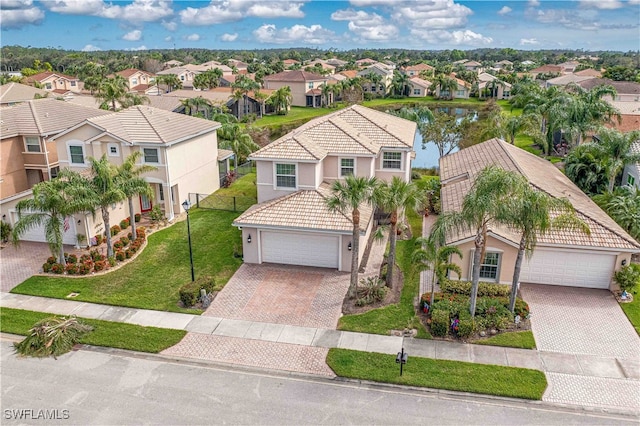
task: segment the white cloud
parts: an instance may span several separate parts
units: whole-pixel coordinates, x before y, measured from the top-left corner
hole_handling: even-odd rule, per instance
[[[263,43],[283,44],[290,43],[300,43],[316,45],[320,45],[336,39],[335,33],[318,25],[304,26],[306,25],[295,25],[289,28],[283,28],[279,29],[273,24],[265,24],[253,31],[253,33],[257,41]]]
[[[597,11],[592,10],[574,11],[576,10],[558,9],[539,10],[530,9],[525,12],[526,16],[544,24],[560,25],[566,28],[574,30],[590,31],[594,31],[601,28],[600,23],[596,21],[597,15]]]
[[[173,21],[164,21],[164,19],[161,23],[162,26],[167,30],[172,32],[177,30],[178,24],[177,22]]]
[[[456,3],[452,0],[433,0],[424,2],[414,2],[401,3],[395,8],[392,14],[393,19],[400,24],[404,25],[408,25],[413,28],[423,28],[431,30],[442,29],[463,28],[467,22],[467,17],[474,13],[471,9],[463,5]]]
[[[92,44],[86,44],[81,50],[84,52],[100,51],[102,49]]]
[[[190,25],[208,25],[220,23],[237,21],[247,17],[273,18],[277,17],[296,18],[302,18],[305,16],[301,8],[307,0],[295,1],[262,1],[228,0],[224,1],[218,0],[212,0],[207,6],[200,8],[187,7],[179,13],[183,24]]]
[[[142,34],[141,30],[134,30],[122,36],[122,39],[128,41],[138,41],[142,38]]]
[[[142,45],[142,46],[130,48],[125,49],[123,50],[132,51],[139,51],[148,50],[148,48],[144,45]]]
[[[199,41],[201,37],[199,34],[195,33],[188,35],[184,37],[184,40],[191,41]]]
[[[231,34],[227,33],[226,33],[221,36],[221,41],[227,42],[231,42],[235,41],[238,37],[238,33]]]
[[[623,7],[623,3],[618,0],[580,0],[580,5],[584,7],[590,8],[603,9],[617,9]]]
[[[528,0],[528,6],[532,7],[536,7],[540,6],[540,1],[538,0]]]
[[[628,4],[629,3],[631,5],[640,5],[640,0],[629,0]]]
[[[499,15],[503,16],[508,14],[513,11],[512,10],[511,8],[507,6],[503,6],[497,13]]]
[[[412,35],[432,44],[438,44],[462,46],[481,46],[491,44],[494,40],[490,37],[486,37],[469,30],[450,31],[442,30],[412,29],[411,32]]]
[[[168,36],[164,38],[164,41],[167,42],[171,42],[175,39],[171,36]]]
[[[350,0],[350,4],[357,7],[378,6],[390,6],[397,5],[398,1],[396,0]]]
[[[369,41],[384,41],[396,39],[399,33],[398,28],[394,25],[386,22],[383,17],[375,13],[368,13],[364,11],[357,11],[350,8],[345,10],[338,10],[331,14],[331,19],[337,21],[349,21],[348,25],[348,29],[364,40]]]
[[[3,30],[11,28],[19,28],[31,24],[38,24],[45,18],[45,13],[40,8],[33,6],[33,0],[0,0],[0,26]]]
[[[522,38],[524,39],[520,39],[519,44],[519,45],[523,46],[528,45],[537,45],[541,43],[535,38],[531,38],[527,39]]]
[[[97,16],[112,19],[120,19],[135,22],[147,22],[156,21],[174,14],[170,0],[134,0],[133,3],[123,6],[106,3],[102,0],[53,0],[43,2],[44,6],[53,12],[64,14]]]

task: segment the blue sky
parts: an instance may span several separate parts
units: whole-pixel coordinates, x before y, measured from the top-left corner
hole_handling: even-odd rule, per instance
[[[85,50],[182,48],[247,49],[313,47],[338,49],[398,47],[423,50],[490,48],[541,49],[640,50],[640,0],[490,1],[427,0],[275,1],[220,0],[206,1],[150,0],[117,1],[88,0],[0,0],[1,44]]]

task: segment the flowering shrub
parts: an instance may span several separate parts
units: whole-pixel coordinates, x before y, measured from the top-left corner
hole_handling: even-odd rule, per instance
[[[47,263],[51,264],[51,265],[56,263],[57,261],[57,259],[55,257],[51,256],[47,258]]]
[[[91,250],[90,253],[91,258],[94,262],[99,261],[103,261],[106,259],[105,255],[101,254],[98,250]]]
[[[84,263],[92,259],[92,257],[88,254],[82,254],[79,260],[82,263]]]
[[[116,250],[115,257],[118,262],[119,261],[124,261],[126,257],[125,254],[125,252],[121,250],[117,251]]]
[[[123,246],[127,246],[130,242],[130,239],[126,237],[121,237],[119,241],[121,242]]]
[[[147,239],[146,238],[146,228],[144,227],[138,227],[136,230],[136,239],[139,238]]]
[[[78,268],[77,264],[73,263],[68,263],[66,266],[65,271],[66,269],[67,274],[72,275],[73,275],[77,274],[78,270]]]
[[[55,273],[56,274],[61,274],[63,273],[65,269],[65,265],[63,265],[59,263],[54,263],[51,267],[51,272]]]
[[[45,262],[42,267],[43,267],[43,272],[48,273],[50,272],[52,267],[52,263],[46,262]]]
[[[103,242],[104,238],[102,234],[99,234],[95,236],[96,240],[96,244],[99,245]]]
[[[131,219],[127,218],[123,220],[122,220],[119,225],[121,229],[125,229],[129,227],[130,225],[130,220]]]
[[[110,228],[111,237],[112,236],[114,236],[118,234],[122,230],[120,226],[119,225],[115,225]]]
[[[136,213],[134,216],[134,220],[136,223],[140,222],[141,218],[141,214],[140,213]]]
[[[124,245],[123,245],[121,241],[116,241],[113,245],[114,251],[116,251],[123,248]]]
[[[132,248],[130,248],[125,251],[125,255],[127,259],[131,258],[135,252]]]
[[[94,271],[98,272],[103,270],[106,269],[106,261],[104,260],[99,260],[94,263]]]
[[[70,254],[66,259],[67,263],[76,264],[78,260],[77,255],[73,254]]]
[[[93,267],[93,262],[89,261],[81,263],[77,263],[77,271],[78,275],[85,275],[91,272],[91,271]]]

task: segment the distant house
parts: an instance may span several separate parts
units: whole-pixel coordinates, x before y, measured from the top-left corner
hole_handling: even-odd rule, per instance
[[[568,61],[557,65],[563,68],[563,73],[573,73],[577,67],[581,65],[580,62],[576,61]]]
[[[364,58],[355,61],[356,66],[360,67],[364,67],[369,66],[377,62],[377,61],[370,58]]]
[[[0,86],[0,107],[12,106],[13,105],[30,100],[47,97],[50,94],[47,91],[19,83],[12,82]]]
[[[326,60],[327,64],[331,65],[335,67],[341,67],[347,64],[349,62],[335,58],[331,58]]]
[[[491,97],[497,99],[509,99],[512,87],[512,85],[499,79],[491,74],[482,72],[478,76],[478,84],[479,96],[480,98],[487,97]]]
[[[187,66],[180,66],[177,67],[166,69],[157,73],[158,76],[168,75],[172,74],[176,75],[182,84],[183,88],[193,88],[193,80],[195,76],[201,71],[194,69]],[[191,67],[195,67],[192,64]]]
[[[640,162],[627,165],[624,170],[622,178],[622,185],[626,186],[640,190]],[[640,140],[634,143],[632,147],[632,152],[640,154]]]
[[[610,85],[616,90],[617,94],[615,100],[623,102],[640,102],[640,83],[633,82],[617,81],[600,78],[591,78],[578,82],[578,85],[585,89],[590,90],[595,87],[603,85]]]
[[[503,70],[511,70],[513,67],[513,62],[506,60],[502,60],[500,61],[495,63],[493,67],[496,69]]]
[[[130,68],[132,69],[127,69],[114,73],[124,78],[127,80],[127,86],[131,92],[135,92],[143,94],[158,94],[159,90],[157,86],[153,84],[155,80],[155,75],[141,70]]]
[[[44,90],[61,94],[65,93],[69,91],[79,93],[82,91],[80,80],[76,77],[71,76],[60,73],[46,71],[27,77],[26,82],[32,85],[39,84]]]
[[[575,75],[580,76],[584,76],[600,78],[602,77],[602,73],[599,71],[592,68],[588,68],[580,71],[574,72]]]
[[[432,83],[426,80],[424,80],[418,77],[412,77],[409,81],[410,90],[409,91],[409,97],[424,97],[428,95],[429,88],[432,86]]]
[[[432,74],[435,70],[435,68],[427,64],[423,63],[419,63],[419,64],[408,66],[402,69],[402,72],[413,78],[415,76],[419,77],[421,73]]]
[[[468,99],[470,96],[471,88],[471,84],[463,80],[456,78],[453,79],[457,82],[457,86],[454,92],[450,93],[447,91],[441,91],[439,85],[436,85],[434,91],[434,96],[440,98],[448,98],[452,97],[458,99]]]
[[[320,65],[322,69],[324,74],[331,74],[335,73],[335,71],[336,67],[330,64],[326,61],[322,59],[317,58],[309,62],[307,66],[311,67],[315,67],[316,65]]]
[[[179,61],[175,60],[170,60],[166,62],[164,62],[163,67],[163,69],[165,69],[177,67],[181,66],[183,63]]]
[[[286,69],[288,69],[299,64],[300,64],[300,62],[296,60],[292,59],[286,59],[282,61]]]
[[[376,85],[373,80],[364,82],[362,86],[365,93],[368,92],[384,96],[390,91],[393,79],[393,69],[382,63],[376,63],[365,68],[357,72],[357,76],[367,79],[372,74],[380,76],[380,82]]]
[[[265,76],[263,80],[265,89],[276,90],[285,86],[289,86],[291,90],[293,100],[292,106],[320,107],[322,104],[322,86],[328,83],[328,78],[320,75],[300,70],[284,71],[280,73]]]
[[[228,63],[230,67],[235,67],[238,71],[239,72],[246,72],[248,67],[248,64],[240,60],[234,59],[230,59],[226,62]]]
[[[228,66],[216,61],[209,61],[198,65],[191,65],[191,69],[196,70],[201,72],[206,71],[212,69],[220,69],[223,75],[233,75],[233,69]]]
[[[538,67],[528,71],[528,74],[532,76],[534,79],[538,77],[539,74],[558,74],[558,75],[562,73],[564,69],[562,67],[555,65],[545,65]]]
[[[462,66],[468,71],[478,71],[482,66],[482,64],[476,61],[467,61],[462,64]]]

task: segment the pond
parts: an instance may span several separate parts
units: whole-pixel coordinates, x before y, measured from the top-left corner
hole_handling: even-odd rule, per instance
[[[412,168],[430,168],[438,166],[439,154],[437,146],[433,143],[427,143],[424,150],[422,147],[422,135],[417,131],[414,141],[414,149],[416,153],[416,157],[412,163]],[[478,112],[474,109],[445,107],[438,107],[436,108],[431,108],[432,111],[439,111],[454,115],[461,121],[465,117],[471,114],[473,116],[472,120],[477,120],[478,116]]]

